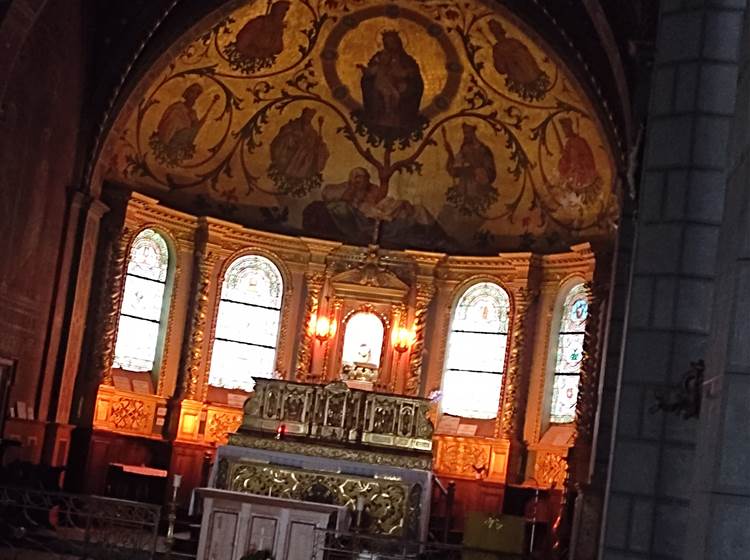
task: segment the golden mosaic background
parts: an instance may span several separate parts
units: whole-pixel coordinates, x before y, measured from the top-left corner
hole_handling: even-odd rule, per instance
[[[521,249],[550,251],[578,241],[610,239],[618,214],[611,151],[591,103],[561,61],[515,19],[490,4],[445,1],[383,2],[344,0],[279,0],[236,3],[195,26],[142,80],[122,110],[103,150],[106,178],[130,184],[184,211],[215,216],[266,230],[323,237],[362,245],[376,239],[381,245],[474,254]]]

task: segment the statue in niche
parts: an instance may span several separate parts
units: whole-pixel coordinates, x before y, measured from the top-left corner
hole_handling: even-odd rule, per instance
[[[458,209],[460,213],[467,216],[474,215],[481,216],[498,198],[498,192],[493,184],[496,178],[496,171],[493,153],[488,146],[479,140],[476,133],[476,127],[465,123],[462,125],[463,139],[459,152],[455,153],[447,138],[445,128],[442,129],[444,144],[448,157],[446,169],[453,179],[453,184],[446,193],[447,201]]]
[[[603,182],[597,171],[594,155],[586,139],[579,135],[574,129],[572,120],[566,117],[559,120],[565,138],[562,148],[562,153],[558,163],[559,183],[553,190],[561,191],[560,194],[573,193],[581,198],[582,202],[589,203],[599,194]]]
[[[383,48],[373,55],[366,66],[358,65],[362,74],[360,82],[362,92],[363,106],[361,113],[361,119],[371,132],[384,138],[396,138],[405,136],[420,125],[421,121],[419,111],[424,88],[424,84],[418,63],[405,49],[399,33],[393,29],[382,33]]]
[[[232,68],[247,74],[251,74],[265,68],[270,68],[275,62],[277,56],[284,50],[283,36],[284,20],[291,3],[286,0],[280,0],[269,5],[267,12],[248,21],[238,33],[235,40],[226,47],[225,53]]]
[[[508,37],[502,24],[496,20],[491,20],[488,24],[489,30],[494,36],[495,43],[492,49],[494,67],[499,74],[505,75],[506,85],[510,91],[527,100],[541,100],[547,92],[550,86],[550,78],[539,66],[527,46],[520,40]]]
[[[321,186],[322,180],[322,172],[330,154],[322,136],[323,116],[317,118],[318,130],[314,128],[312,122],[317,110],[310,108],[304,108],[299,117],[292,119],[281,127],[270,144],[270,162],[267,173],[282,194],[300,197]]]
[[[172,104],[164,111],[156,129],[149,138],[149,144],[157,160],[168,166],[177,166],[193,157],[195,150],[194,140],[207,118],[215,103],[220,99],[216,94],[202,118],[198,117],[195,108],[195,103],[204,91],[199,84],[195,83],[188,86],[182,94],[182,99]]]

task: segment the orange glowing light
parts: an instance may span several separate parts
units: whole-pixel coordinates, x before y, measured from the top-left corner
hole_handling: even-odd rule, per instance
[[[336,320],[332,320],[325,316],[323,317],[317,317],[313,329],[315,337],[322,341],[326,340],[334,335],[337,329],[337,324]]]
[[[399,327],[393,330],[392,341],[393,347],[397,352],[402,353],[409,349],[415,341],[415,334],[413,330],[403,327]]]

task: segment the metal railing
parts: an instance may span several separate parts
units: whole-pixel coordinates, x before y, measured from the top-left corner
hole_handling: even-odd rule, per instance
[[[161,510],[161,506],[95,496],[73,494],[7,486],[0,486],[0,548],[24,550],[34,550],[51,555],[99,560],[151,559],[155,556]]]
[[[425,542],[352,532],[347,533],[315,528],[314,545],[310,555],[311,560],[523,560],[524,554],[435,542]]]

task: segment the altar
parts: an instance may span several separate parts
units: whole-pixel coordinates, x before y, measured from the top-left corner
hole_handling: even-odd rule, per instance
[[[432,479],[431,465],[432,425],[427,417],[428,403],[425,399],[382,394],[350,388],[344,383],[314,385],[259,378],[254,395],[245,403],[243,422],[237,432],[229,436],[229,444],[219,448],[210,477],[209,487],[229,493],[240,493],[285,500],[302,504],[324,504],[343,508],[359,525],[345,528],[372,534],[419,540],[427,539]]]
[[[323,554],[317,545],[331,525],[338,531],[347,530],[349,523],[347,507],[252,495],[209,488],[201,488],[196,491],[203,501],[203,516],[198,554],[198,560],[239,560],[247,554],[256,551],[266,551],[276,560],[322,560]]]

